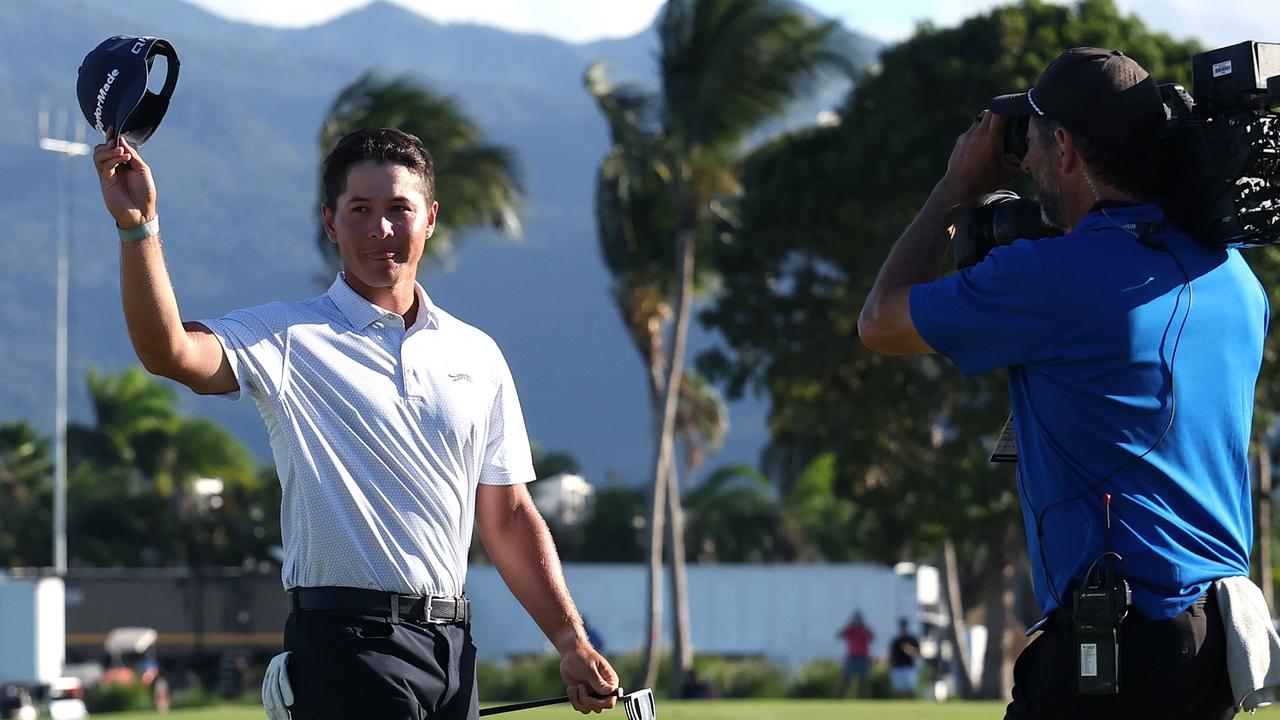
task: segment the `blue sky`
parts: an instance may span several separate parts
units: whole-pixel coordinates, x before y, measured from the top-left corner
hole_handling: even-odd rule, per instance
[[[392,0],[441,22],[478,22],[517,31],[539,33],[577,42],[631,35],[651,23],[663,0],[447,0]],[[1220,4],[1199,0],[1115,0],[1124,12],[1137,14],[1150,26],[1178,37],[1197,36],[1211,47],[1249,40],[1280,42],[1280,4],[1273,1],[1234,3],[1226,13]],[[841,20],[851,28],[888,42],[908,37],[919,20],[928,20],[945,27],[1000,3],[990,0],[803,0],[818,11]],[[187,0],[222,16],[266,25],[294,27],[324,22],[369,0]]]

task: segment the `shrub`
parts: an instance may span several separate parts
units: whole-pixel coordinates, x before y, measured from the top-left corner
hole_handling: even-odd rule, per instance
[[[828,698],[835,697],[841,684],[842,676],[842,664],[835,660],[814,660],[802,664],[789,679],[786,688],[786,696],[794,698]]]
[[[137,682],[115,683],[107,685],[99,685],[88,690],[85,696],[85,704],[89,713],[102,713],[147,710],[152,709],[152,700],[150,688]]]
[[[893,697],[890,680],[890,669],[887,663],[877,662],[872,665],[868,679],[868,688],[867,697],[875,699],[889,699]]]
[[[617,673],[624,688],[631,689],[630,685],[641,673],[644,658],[642,652],[632,652],[613,655],[607,657]],[[660,658],[658,675],[653,688],[656,697],[669,697],[672,674],[672,658],[670,654],[663,654]]]
[[[756,698],[783,697],[784,673],[775,663],[763,657],[726,658],[710,657],[705,661],[705,666],[698,665],[698,675],[712,684],[721,697],[730,698]]]
[[[701,680],[710,683],[721,698],[834,698],[841,683],[842,667],[840,661],[827,659],[806,662],[790,675],[768,658],[760,656],[732,657],[699,653],[695,658],[695,667]],[[559,674],[559,657],[554,654],[518,657],[504,662],[479,661],[476,669],[480,695],[486,702],[503,701],[514,702],[552,697],[563,694],[564,686]],[[640,673],[643,655],[636,652],[614,655],[609,658],[623,686],[632,689],[631,684]],[[862,696],[870,698],[891,698],[888,666],[882,662],[873,664]],[[672,660],[669,654],[661,658],[658,679],[652,690],[660,697],[668,697],[672,675]]]
[[[564,694],[564,685],[559,672],[560,659],[558,655],[544,655],[518,657],[502,663],[479,662],[476,669],[479,694],[486,700],[522,701],[556,696]]]
[[[208,707],[222,704],[227,701],[217,692],[198,685],[193,685],[171,693],[171,709]],[[251,695],[257,699],[257,704],[261,703],[260,687]],[[246,690],[245,696],[251,696]]]

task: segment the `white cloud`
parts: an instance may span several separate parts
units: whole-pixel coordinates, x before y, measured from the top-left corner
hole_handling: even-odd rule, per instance
[[[543,34],[575,42],[631,35],[645,28],[658,12],[663,0],[619,0],[615,2],[601,2],[596,0],[470,0],[466,3],[452,0],[393,0],[398,4],[439,22],[471,22],[491,25],[514,31]],[[368,4],[370,0],[277,0],[273,2],[258,0],[187,0],[211,12],[231,19],[279,27],[300,27],[325,22],[344,13]]]
[[[190,4],[198,6],[213,14],[233,20],[277,27],[301,27],[323,23],[351,10],[368,4],[372,0],[277,0],[273,2],[264,2],[260,0],[185,0]]]
[[[577,42],[609,37],[621,37],[639,32],[652,21],[661,5],[661,0],[630,0],[610,2],[591,0],[482,0],[460,3],[455,0],[397,0],[398,3],[416,10],[429,17],[443,21],[466,21],[493,24],[512,30],[545,34]]]
[[[544,34],[575,42],[631,35],[647,27],[663,5],[661,0],[432,0],[392,0],[440,22],[477,22],[515,31]],[[1227,12],[1219,4],[1196,0],[1116,0],[1121,12],[1137,14],[1149,27],[1179,38],[1198,37],[1209,48],[1250,40],[1280,42],[1280,22],[1276,18],[1279,4],[1272,2],[1238,3]],[[1002,3],[998,0],[805,0],[818,11],[844,22],[851,28],[888,42],[908,38],[920,19],[945,27]],[[210,11],[228,18],[273,26],[296,27],[325,22],[370,0],[187,0]]]

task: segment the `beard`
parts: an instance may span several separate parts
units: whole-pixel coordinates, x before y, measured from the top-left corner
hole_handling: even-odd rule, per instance
[[[1046,173],[1038,173],[1035,178],[1038,190],[1036,196],[1041,208],[1041,219],[1048,225],[1060,228],[1066,228],[1065,209],[1065,203],[1061,190],[1061,185],[1055,177],[1051,177]]]

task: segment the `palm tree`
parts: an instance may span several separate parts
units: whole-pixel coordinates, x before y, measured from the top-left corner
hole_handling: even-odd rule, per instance
[[[728,411],[721,393],[700,374],[687,371],[683,376],[676,422],[676,428],[683,441],[685,476],[691,476],[707,457],[719,449],[729,429]]]
[[[116,374],[103,374],[93,369],[88,372],[87,383],[96,421],[96,427],[88,427],[77,424],[70,428],[73,461],[90,458],[109,464],[134,467],[150,479],[162,474],[170,459],[165,457],[180,423],[175,394],[171,388],[158,382],[138,367],[133,367]]]
[[[610,292],[623,322],[647,370],[646,380],[653,416],[659,418],[667,377],[668,358],[664,346],[664,330],[672,318],[670,298],[674,284],[674,222],[668,185],[670,177],[662,152],[656,105],[651,95],[632,86],[616,86],[607,81],[602,63],[588,68],[583,81],[610,127],[611,147],[597,172],[596,219],[603,260],[615,279]],[[661,624],[661,570],[667,512],[680,506],[678,491],[672,492],[673,458],[668,457],[666,464],[656,468],[649,516],[649,590],[650,606],[646,647],[658,647]],[[682,514],[677,514],[671,525],[672,551],[673,586],[677,608],[684,585],[676,563],[683,560]],[[685,633],[677,621],[677,646]],[[640,685],[652,686],[652,679],[647,677]]]
[[[342,136],[363,127],[394,127],[417,136],[433,155],[437,180],[437,197],[443,207],[436,230],[424,253],[438,260],[448,255],[456,235],[464,227],[487,226],[517,238],[522,230],[517,214],[521,193],[513,152],[509,148],[484,143],[481,131],[453,99],[435,94],[406,75],[384,80],[371,72],[367,72],[339,93],[326,115],[318,137],[320,156],[324,158]],[[336,270],[339,264],[336,248],[320,227],[317,237],[317,246],[328,264]]]
[[[787,519],[771,483],[757,470],[746,465],[734,464],[720,467],[711,472],[698,488],[690,492],[686,498],[691,519],[689,535],[696,556],[707,562],[778,562],[795,560],[799,549],[796,539],[787,526]]]
[[[663,298],[674,296],[674,326],[663,381],[651,383],[662,388],[656,435],[650,569],[650,633],[646,640],[645,685],[651,687],[657,671],[656,627],[660,627],[659,577],[661,552],[661,518],[668,492],[678,494],[673,471],[674,440],[691,311],[697,276],[696,247],[718,223],[720,200],[738,194],[737,168],[746,138],[765,121],[776,116],[822,66],[839,58],[825,47],[834,25],[815,22],[785,0],[668,0],[659,22],[661,92],[655,96],[628,89],[606,95],[607,83],[588,72],[588,85],[610,124],[614,145],[602,168],[602,179],[613,162],[617,188],[632,202],[650,197],[634,188],[646,190],[656,178],[663,189],[652,196],[652,207],[665,213],[673,226],[672,281]],[[677,686],[688,668],[684,657],[678,659]]]
[[[676,428],[683,441],[685,478],[691,478],[708,453],[718,450],[728,430],[728,414],[722,395],[701,376],[692,372],[683,374],[676,420]],[[678,476],[671,457],[668,472],[667,510],[670,518],[669,523],[672,599],[676,616],[673,628],[673,656],[676,660],[676,671],[672,679],[672,694],[678,696],[693,662],[693,649],[689,612],[687,575],[686,522]]]
[[[596,200],[597,225],[603,260],[615,279],[610,293],[647,371],[646,379],[654,418],[660,417],[668,360],[664,347],[664,333],[672,318],[670,298],[674,284],[674,225],[659,133],[654,118],[644,115],[655,107],[647,94],[630,86],[614,86],[607,81],[602,64],[589,67],[584,82],[610,126],[612,146],[598,172]],[[649,525],[650,590],[653,597],[661,597],[661,562],[664,552],[664,526],[669,536],[667,554],[671,561],[671,591],[677,619],[673,627],[675,654],[682,669],[692,665],[692,647],[688,623],[683,511],[673,454],[655,478]],[[714,391],[703,383],[695,386],[686,376],[676,423],[686,441],[686,457],[690,469],[700,462],[703,445],[718,446],[726,423],[723,403],[715,404]],[[650,641],[656,645],[661,620],[659,602],[649,618]],[[678,690],[683,673],[673,678]]]
[[[40,437],[34,428],[23,421],[6,421],[0,425],[0,491],[6,500],[16,499],[17,495],[28,491],[32,487],[48,481],[52,468],[48,439]]]
[[[0,564],[9,567],[46,565],[51,554],[52,463],[49,440],[39,436],[33,427],[23,421],[8,421],[0,424]]]
[[[69,522],[78,560],[108,564],[129,564],[141,561],[144,545],[157,563],[181,560],[184,547],[188,561],[196,548],[207,558],[221,558],[238,564],[255,551],[264,556],[267,543],[254,535],[258,522],[236,516],[235,509],[260,504],[263,517],[276,514],[275,488],[263,489],[253,455],[225,429],[208,419],[185,417],[178,411],[174,391],[135,366],[113,375],[89,371],[88,386],[96,423],[72,425],[69,429],[69,446],[71,497]],[[220,514],[230,521],[212,537],[204,537],[195,514],[196,498],[190,486],[199,477],[216,477],[224,481],[223,499],[227,504]]]
[[[611,146],[597,173],[596,204],[597,228],[603,261],[615,280],[610,292],[626,328],[649,371],[648,386],[651,402],[657,407],[665,385],[667,357],[664,349],[663,330],[672,317],[670,298],[674,285],[674,227],[668,183],[670,175],[661,153],[661,139],[652,95],[630,85],[616,86],[607,80],[603,64],[595,64],[585,72],[584,82],[610,127]]]

